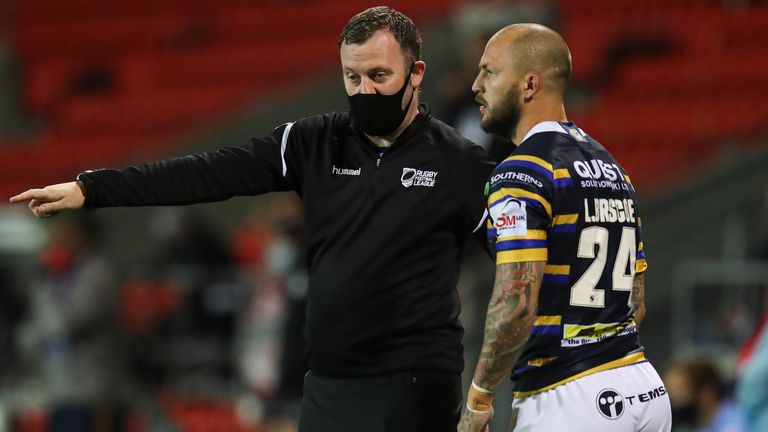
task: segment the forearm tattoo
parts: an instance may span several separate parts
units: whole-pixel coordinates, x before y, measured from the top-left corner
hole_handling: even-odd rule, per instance
[[[476,384],[486,389],[495,390],[503,379],[510,371],[519,357],[528,339],[536,313],[538,291],[545,262],[521,262],[497,265],[494,289],[488,308],[485,326],[484,342],[474,377]]]
[[[646,313],[644,298],[644,277],[645,273],[640,273],[634,275],[631,301],[634,314],[634,318],[637,326],[639,326],[643,319]]]

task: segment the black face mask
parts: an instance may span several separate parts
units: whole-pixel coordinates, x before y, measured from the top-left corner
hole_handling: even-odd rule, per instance
[[[409,83],[413,65],[411,65],[403,85],[397,93],[391,95],[373,94],[363,94],[359,93],[348,97],[352,117],[357,126],[365,133],[372,136],[385,136],[395,131],[404,120],[413,99],[413,93],[405,108],[401,108],[403,97]]]

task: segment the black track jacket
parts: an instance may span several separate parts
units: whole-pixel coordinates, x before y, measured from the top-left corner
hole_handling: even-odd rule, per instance
[[[336,112],[303,119],[277,127],[269,137],[251,139],[245,147],[229,147],[213,152],[176,158],[118,170],[85,171],[77,177],[84,184],[86,209],[116,206],[176,205],[223,200],[240,195],[255,195],[273,191],[295,190],[303,201],[309,248],[309,283],[306,331],[310,367],[318,373],[336,377],[370,376],[402,371],[422,370],[459,372],[463,369],[459,299],[456,290],[460,257],[468,233],[485,229],[484,185],[495,164],[482,149],[460,136],[454,129],[431,117],[426,105],[421,105],[419,115],[384,154],[354,127],[348,112]]]

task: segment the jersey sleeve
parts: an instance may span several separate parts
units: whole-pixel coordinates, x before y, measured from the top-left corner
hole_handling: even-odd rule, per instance
[[[638,228],[636,240],[636,254],[635,273],[642,273],[646,271],[648,267],[645,254],[644,245],[642,238],[643,229],[642,226],[642,221],[640,217],[638,217]]]
[[[645,272],[648,267],[644,248],[642,219],[640,218],[639,207],[637,204],[637,200],[635,200],[635,206],[637,213],[637,230],[635,250],[636,251],[635,264],[635,273],[637,274]],[[636,191],[630,177],[622,166],[622,173],[626,182],[629,186],[633,195],[636,196]]]
[[[494,170],[489,183],[488,208],[489,216],[487,224],[489,242],[496,253],[496,265],[524,261],[547,261],[547,230],[552,219],[552,204],[554,171],[550,163],[536,156],[524,155],[511,155]]]
[[[273,191],[284,191],[294,189],[301,175],[300,155],[292,149],[299,147],[291,131],[293,122],[278,126],[269,136],[250,139],[246,145],[239,147],[227,147],[211,152],[167,159],[138,166],[132,166],[120,169],[104,169],[80,173],[77,179],[83,183],[85,194],[85,208],[90,209],[105,207],[159,205],[180,205],[224,200],[236,196],[261,194]]]

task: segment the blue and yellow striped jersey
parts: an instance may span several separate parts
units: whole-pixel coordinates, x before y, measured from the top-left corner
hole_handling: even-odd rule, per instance
[[[626,172],[605,148],[572,123],[544,122],[535,126],[517,149],[494,170],[488,185],[488,236],[498,264],[525,261],[545,261],[546,265],[538,300],[537,315],[527,345],[512,373],[516,398],[540,392],[590,373],[644,360],[630,299],[634,275],[646,269],[640,219],[635,190]]]

